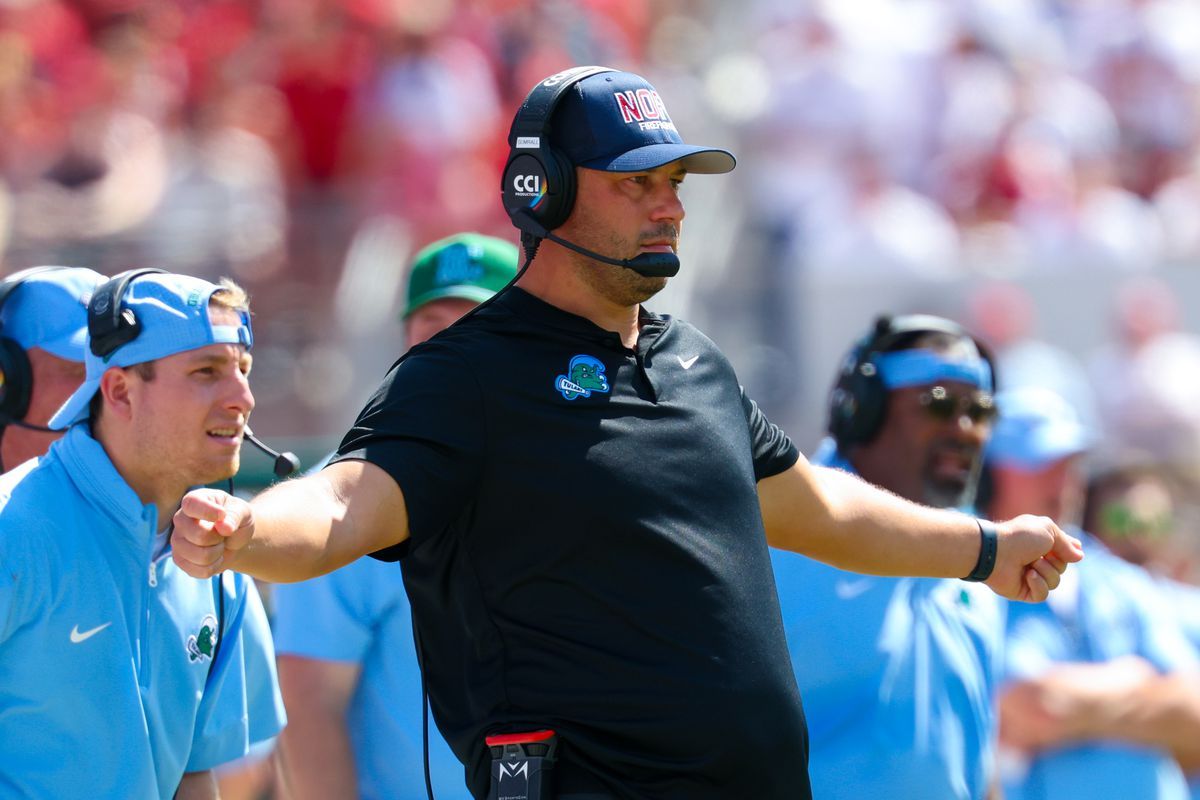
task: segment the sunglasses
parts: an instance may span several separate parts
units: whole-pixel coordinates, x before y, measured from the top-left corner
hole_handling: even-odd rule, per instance
[[[965,416],[974,424],[991,423],[998,413],[992,395],[985,392],[979,392],[968,395],[951,394],[945,387],[938,385],[920,395],[919,402],[931,418],[945,423]]]

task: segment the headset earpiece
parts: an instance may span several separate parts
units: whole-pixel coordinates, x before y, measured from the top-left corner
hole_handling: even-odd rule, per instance
[[[552,230],[562,225],[570,215],[575,202],[577,183],[574,165],[570,163],[567,157],[555,149],[548,147],[545,154],[546,180],[548,185],[546,197],[549,201],[540,215],[541,225],[548,230]]]
[[[963,328],[950,320],[930,315],[915,314],[895,317],[884,315],[877,318],[871,331],[859,341],[844,362],[830,397],[828,429],[840,449],[868,443],[880,432],[886,417],[888,393],[878,369],[877,356],[890,351],[901,339],[928,333],[942,333],[972,341],[991,371],[993,388],[996,384],[996,369],[994,359],[986,345]]]
[[[91,353],[100,358],[106,358],[123,345],[135,339],[140,332],[141,325],[132,309],[123,308],[123,300],[130,283],[141,275],[165,272],[160,269],[146,268],[125,271],[113,277],[95,291],[88,306],[88,325]]]
[[[27,353],[16,340],[4,336],[0,327],[0,428],[9,422],[23,420],[28,411],[32,395],[32,370]],[[36,274],[63,269],[59,267],[33,267],[20,271],[0,282],[0,310],[2,310],[9,297],[26,280]]]
[[[886,409],[887,393],[873,358],[876,352],[873,348],[877,340],[875,335],[870,335],[858,343],[844,364],[836,384],[830,396],[829,431],[841,448],[869,442],[881,428]]]
[[[10,420],[21,420],[27,414],[32,395],[32,370],[27,353],[15,340],[0,336],[0,428]]]
[[[524,233],[528,233],[540,239],[546,238],[548,232],[564,223],[573,209],[577,184],[574,168],[562,154],[552,149],[537,154],[521,153],[512,157],[506,169],[504,179],[504,203],[513,224]]]
[[[562,225],[570,215],[575,201],[576,183],[575,169],[569,158],[550,144],[550,120],[559,101],[574,84],[595,74],[614,71],[610,68],[589,66],[569,69],[541,81],[528,95],[515,116],[509,135],[510,153],[503,172],[501,191],[504,207],[514,225],[523,232],[541,239],[546,237],[546,233]]]

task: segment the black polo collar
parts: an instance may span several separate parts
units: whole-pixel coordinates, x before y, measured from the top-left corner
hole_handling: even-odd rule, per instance
[[[511,286],[495,301],[496,305],[532,323],[544,325],[576,335],[617,350],[629,352],[616,332],[604,329],[587,319],[557,307],[516,286]],[[667,327],[669,318],[658,315],[643,306],[639,306],[639,350],[645,350]]]

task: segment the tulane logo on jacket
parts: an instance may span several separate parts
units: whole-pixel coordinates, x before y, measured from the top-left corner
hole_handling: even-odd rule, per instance
[[[196,634],[189,635],[186,645],[190,662],[196,662],[206,658],[211,660],[218,636],[217,630],[218,624],[216,618],[211,615],[205,615],[201,622],[200,628]]]
[[[555,381],[555,387],[566,400],[573,400],[579,397],[590,397],[593,391],[609,393],[609,386],[605,372],[606,368],[603,363],[593,356],[580,354],[571,359],[567,373],[558,375]]]

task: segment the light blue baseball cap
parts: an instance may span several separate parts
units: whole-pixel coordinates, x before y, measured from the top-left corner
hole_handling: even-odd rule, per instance
[[[90,403],[106,370],[112,367],[127,367],[214,344],[241,344],[249,349],[253,343],[249,311],[241,311],[239,325],[214,325],[209,318],[209,300],[222,286],[194,277],[170,273],[151,273],[138,276],[127,286],[121,305],[123,310],[132,313],[142,328],[136,337],[103,357],[97,355],[88,347],[85,358],[86,379],[49,421],[48,428],[63,429],[88,418]]]
[[[995,400],[999,413],[985,452],[988,462],[1028,470],[1037,470],[1064,458],[1086,452],[1094,442],[1094,435],[1081,421],[1073,406],[1054,391],[1041,387],[1025,386],[998,393]]]
[[[19,280],[19,284],[6,299],[0,311],[0,330],[4,336],[15,341],[22,349],[39,348],[57,357],[76,362],[85,361],[87,326],[87,306],[95,288],[107,279],[99,273],[83,267],[37,267],[9,277],[8,281]]]

